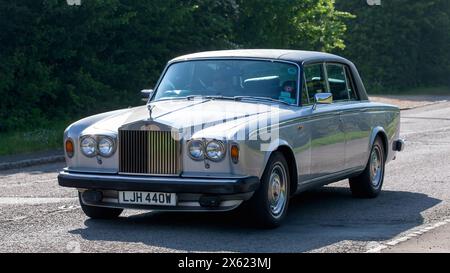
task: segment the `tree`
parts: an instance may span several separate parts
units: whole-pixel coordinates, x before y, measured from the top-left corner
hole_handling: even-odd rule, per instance
[[[50,120],[75,118],[139,103],[138,89],[153,87],[167,60],[178,55],[205,50],[237,48],[274,47],[327,50],[344,47],[342,38],[345,31],[344,19],[352,17],[347,13],[334,10],[334,0],[267,0],[263,1],[247,0],[108,0],[82,1],[80,6],[70,6],[63,0],[0,0],[0,131],[42,126]]]
[[[337,4],[338,8],[350,11],[358,17],[349,26],[349,30],[345,36],[347,48],[340,52],[356,63],[370,91],[387,91],[400,88],[404,89],[422,86],[435,86],[449,84],[450,52],[450,2],[445,0],[411,1],[406,0],[382,1],[380,6],[369,6],[363,1],[346,1],[340,0]]]
[[[243,47],[270,48],[286,48],[310,50],[330,51],[336,48],[343,49],[345,46],[342,38],[346,30],[345,21],[353,17],[350,13],[338,11],[334,8],[334,0],[238,0],[239,11],[238,18],[235,30],[236,39],[235,43]]]

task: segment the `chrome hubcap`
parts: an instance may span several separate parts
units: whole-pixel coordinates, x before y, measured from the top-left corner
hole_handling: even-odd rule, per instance
[[[382,175],[382,161],[381,152],[380,150],[376,145],[372,152],[370,158],[370,173],[372,180],[372,184],[374,187],[378,187],[381,181]]]
[[[286,188],[287,178],[286,171],[284,167],[281,163],[276,163],[272,170],[270,177],[268,191],[268,195],[270,210],[274,217],[279,217],[282,213],[284,209],[286,202],[287,198],[286,193]]]

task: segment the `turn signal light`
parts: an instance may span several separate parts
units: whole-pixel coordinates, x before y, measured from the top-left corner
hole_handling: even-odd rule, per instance
[[[237,144],[233,144],[231,145],[230,154],[231,158],[233,163],[237,164],[239,160],[239,148]]]
[[[65,147],[66,153],[69,158],[72,158],[74,154],[74,145],[72,140],[71,139],[67,139],[65,143]]]

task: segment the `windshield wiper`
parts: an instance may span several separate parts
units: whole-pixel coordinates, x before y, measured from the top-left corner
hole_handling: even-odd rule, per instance
[[[234,97],[225,96],[221,95],[209,95],[204,97],[207,99],[214,99],[212,100],[216,99],[229,100],[235,100]]]
[[[234,96],[234,97],[219,95],[190,95],[186,96],[174,97],[162,98],[157,101],[170,100],[174,100],[181,99],[192,100],[198,98],[202,99],[215,100],[230,100],[239,101],[244,99],[255,100],[268,101],[286,104],[287,105],[292,105],[287,102],[281,100],[275,99],[269,97],[249,96]]]
[[[226,96],[220,95],[190,95],[185,98],[189,100],[196,98],[208,99],[213,100],[217,99],[222,100],[235,100],[233,99],[235,98]]]
[[[184,96],[170,97],[162,98],[158,100],[175,100],[182,99],[191,100],[197,98],[205,98],[205,96],[201,95],[187,95],[189,96]]]
[[[293,105],[289,103],[281,100],[275,99],[268,97],[250,96],[235,96],[234,99],[235,100],[249,99],[258,100],[262,100],[276,102],[281,103],[291,106]]]
[[[156,101],[154,102],[158,101],[162,101],[173,100],[177,100],[184,99],[187,97],[183,96],[181,97],[169,97],[161,98],[153,101]]]

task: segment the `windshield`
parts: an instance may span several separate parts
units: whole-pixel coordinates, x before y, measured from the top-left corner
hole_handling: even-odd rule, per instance
[[[281,62],[246,60],[197,60],[176,63],[172,64],[167,70],[158,87],[155,95],[154,100],[170,99],[187,97],[191,96],[252,97],[276,99],[289,104],[297,104],[298,75],[299,71],[297,66],[293,64]]]

